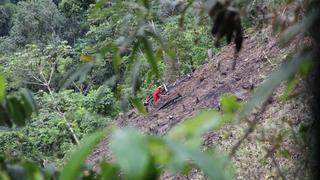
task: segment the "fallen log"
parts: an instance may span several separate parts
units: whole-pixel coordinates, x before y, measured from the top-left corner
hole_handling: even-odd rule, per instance
[[[161,106],[158,110],[160,110],[169,106],[170,105],[174,104],[175,103],[183,97],[178,93],[177,96],[167,102]]]

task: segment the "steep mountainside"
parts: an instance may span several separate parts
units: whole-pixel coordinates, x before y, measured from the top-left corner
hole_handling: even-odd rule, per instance
[[[165,135],[169,130],[180,122],[202,110],[208,108],[219,109],[219,97],[224,94],[228,93],[236,95],[239,101],[246,101],[250,96],[256,87],[264,80],[269,73],[277,67],[290,51],[294,50],[294,44],[287,48],[280,49],[276,41],[272,36],[269,29],[265,29],[261,34],[247,35],[244,41],[242,49],[237,60],[236,69],[232,71],[232,64],[234,56],[234,47],[230,46],[224,47],[220,54],[216,55],[200,68],[195,71],[186,77],[179,79],[175,83],[168,85],[168,93],[163,93],[158,104],[149,106],[149,115],[145,116],[138,114],[136,110],[130,111],[127,116],[121,115],[116,119],[115,124],[119,127],[135,127],[148,134]],[[259,115],[259,123],[255,130],[243,143],[233,158],[238,169],[237,179],[259,179],[278,178],[278,168],[284,171],[288,179],[308,176],[303,162],[306,162],[306,147],[298,145],[294,136],[290,134],[284,137],[284,141],[280,146],[283,151],[267,153],[272,148],[270,142],[274,140],[280,133],[298,130],[302,123],[309,123],[309,110],[307,106],[307,99],[304,93],[286,102],[281,102],[278,97],[281,93],[281,87],[276,91],[272,102],[268,105],[265,114]],[[247,123],[229,125],[221,130],[209,133],[203,138],[204,148],[214,146],[226,152],[230,152],[232,148],[243,135],[246,131]],[[89,158],[88,162],[96,162],[104,158],[109,156],[108,147],[108,138],[106,138]],[[188,176],[181,176],[180,179],[202,179],[203,177],[195,170]],[[162,179],[172,179],[179,178],[167,175]],[[299,90],[303,90],[303,83],[300,83]]]

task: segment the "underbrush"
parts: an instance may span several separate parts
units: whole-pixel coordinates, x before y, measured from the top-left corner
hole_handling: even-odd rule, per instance
[[[63,91],[59,93],[54,93],[52,96],[46,93],[38,94],[36,97],[39,107],[40,107],[38,115],[34,115],[30,123],[26,126],[22,128],[6,129],[2,129],[0,136],[0,152],[6,156],[6,161],[13,162],[23,159],[41,162],[45,160],[56,162],[58,165],[63,162],[76,143],[68,129],[67,123],[63,120],[64,116],[79,139],[90,133],[108,126],[112,120],[119,112],[119,108],[111,90],[105,88],[103,93],[99,93],[95,90],[90,91],[88,95],[85,95],[68,90]]]

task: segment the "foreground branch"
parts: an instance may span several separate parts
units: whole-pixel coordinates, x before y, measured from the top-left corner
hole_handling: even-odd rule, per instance
[[[230,155],[231,157],[235,155],[236,152],[240,146],[244,141],[244,140],[248,138],[248,137],[254,130],[258,122],[258,121],[262,115],[266,111],[266,107],[270,102],[270,98],[268,99],[267,99],[260,109],[260,111],[256,112],[254,116],[255,116],[254,120],[253,121],[249,123],[249,127],[248,127],[246,132],[243,136],[233,147],[230,153]]]

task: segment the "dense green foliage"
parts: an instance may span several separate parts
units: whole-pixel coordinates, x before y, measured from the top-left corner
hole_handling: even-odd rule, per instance
[[[199,20],[193,11],[189,10],[185,19],[184,32],[180,29],[178,16],[181,9],[181,3],[174,4],[170,2],[154,3],[155,9],[155,14],[149,14],[146,20],[139,18],[145,11],[124,2],[110,6],[105,6],[107,14],[96,14],[99,10],[92,6],[93,1],[63,1],[40,0],[36,1],[3,2],[0,8],[1,26],[0,57],[1,69],[8,83],[6,89],[9,94],[22,88],[27,88],[33,91],[39,108],[39,114],[33,115],[31,121],[26,127],[12,131],[4,129],[0,138],[3,145],[1,151],[7,154],[16,154],[6,161],[14,161],[20,159],[30,159],[38,161],[45,158],[54,161],[60,162],[75,143],[64,119],[70,124],[76,136],[80,138],[84,135],[108,125],[121,109],[128,109],[128,105],[139,103],[135,99],[145,99],[159,83],[165,82],[172,72],[166,70],[171,66],[178,67],[179,72],[173,80],[190,72],[205,62],[207,54],[206,50],[212,47],[212,39],[206,26],[193,26]],[[157,29],[159,37],[163,36],[163,40],[157,42],[151,50],[158,49],[157,59],[159,67],[157,77],[153,73],[155,65],[150,64],[150,52],[135,51],[135,56],[140,60],[132,64],[131,60],[134,50],[129,43],[136,43],[134,39],[128,41],[128,35],[134,38],[139,23],[146,23]],[[166,61],[160,62],[162,47],[165,38],[171,40],[170,46],[174,47],[175,61],[166,54]],[[92,57],[93,53],[99,52],[108,47],[103,56],[94,56],[94,62],[87,62],[83,57]],[[119,69],[115,66],[113,53],[119,53],[120,60]],[[112,84],[111,89],[100,86],[106,83]],[[75,73],[79,68],[84,68],[80,76]],[[23,142],[28,145],[17,148],[15,147]],[[148,45],[141,41],[141,47]],[[127,11],[117,11],[118,7]],[[152,39],[145,39],[146,43]],[[140,14],[134,12],[139,10]]]
[[[63,121],[61,113],[57,108],[62,111],[69,121],[76,135],[81,138],[85,135],[93,132],[108,125],[118,112],[113,95],[110,90],[103,94],[103,99],[96,99],[97,95],[96,91],[89,92],[88,96],[84,96],[79,93],[75,93],[69,90],[58,93],[50,94],[44,92],[36,96],[36,100],[40,108],[39,109],[38,115],[34,116],[27,126],[18,129],[1,132],[0,140],[1,148],[1,152],[3,152],[11,158],[5,159],[8,161],[15,161],[23,158],[40,162],[44,159],[60,162],[65,158],[66,153],[68,153],[73,146],[74,142],[65,122]],[[97,112],[103,114],[103,116],[95,113]]]
[[[185,75],[206,62],[207,51],[213,44],[209,26],[204,26],[212,20],[202,14],[210,9],[200,9],[194,1],[149,1],[145,0],[129,1],[90,1],[78,0],[66,1],[40,0],[36,1],[6,1],[0,4],[0,62],[1,66],[0,85],[0,123],[11,127],[0,127],[0,152],[5,158],[0,160],[0,178],[12,177],[16,169],[6,163],[21,162],[30,180],[40,178],[42,173],[37,166],[26,161],[42,162],[49,160],[62,169],[59,179],[74,179],[78,177],[107,179],[122,176],[128,179],[156,179],[164,170],[187,173],[193,166],[201,169],[206,176],[212,179],[233,179],[234,169],[229,157],[215,149],[201,151],[201,136],[209,130],[220,128],[228,123],[241,121],[254,110],[256,106],[265,104],[276,87],[284,81],[290,80],[298,72],[303,75],[301,64],[308,64],[313,55],[311,50],[303,51],[295,55],[291,61],[284,65],[257,89],[252,99],[242,106],[236,100],[234,96],[223,96],[221,102],[221,111],[208,110],[188,119],[172,130],[165,137],[145,136],[132,129],[115,130],[109,127],[121,109],[125,112],[134,106],[141,112],[146,113],[141,102],[161,83],[172,81],[169,69],[176,69],[179,73],[175,78]],[[212,33],[217,35],[219,40],[226,36],[228,44],[233,38],[238,52],[241,48],[242,38],[241,22],[238,11],[234,10],[236,4],[213,1],[211,8],[222,8],[218,13],[209,14],[215,22]],[[112,130],[112,135],[110,148],[115,159],[115,163],[102,162],[100,174],[89,171],[81,171],[85,159],[92,150]],[[285,45],[296,35],[307,32],[302,28],[311,28],[317,21],[316,15],[309,14],[300,26],[288,30],[282,40]],[[44,172],[48,176],[55,176],[52,169]],[[25,89],[19,93],[21,88],[29,88],[33,93],[34,97]],[[218,21],[221,16],[226,17],[225,21]],[[81,139],[80,146],[74,149]],[[32,99],[37,102],[37,109]]]
[[[168,18],[166,23],[164,24],[163,31],[163,36],[167,39],[171,40],[172,45],[175,49],[176,55],[178,59],[178,63],[180,64],[180,69],[181,76],[191,72],[193,69],[197,68],[205,62],[207,58],[207,50],[212,48],[212,39],[210,33],[210,29],[202,24],[197,25],[197,19],[191,18],[195,14],[189,13],[185,15],[185,23],[183,32],[179,26],[179,17],[174,17]],[[218,51],[214,48],[215,53]]]

